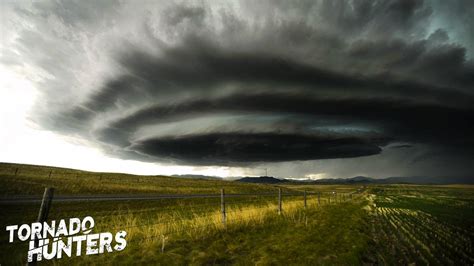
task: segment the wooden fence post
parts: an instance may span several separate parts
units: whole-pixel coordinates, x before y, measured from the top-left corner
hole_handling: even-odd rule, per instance
[[[49,173],[49,176],[47,177],[51,178],[52,174],[52,169]]]
[[[38,222],[42,223],[46,221],[48,217],[49,212],[54,193],[54,188],[45,188],[40,209],[38,216]]]
[[[15,171],[15,175],[16,177],[19,169],[20,168],[16,168]]]
[[[46,221],[48,217],[49,212],[54,193],[54,188],[45,188],[40,208],[38,215],[37,222],[42,223]],[[37,256],[38,255],[34,254],[32,260],[32,262],[28,262],[28,265],[36,265]],[[34,247],[38,247],[39,243],[39,239],[35,236],[34,245]]]
[[[225,192],[223,187],[221,190],[221,208],[222,218],[222,222],[225,229],[226,227],[226,216],[225,199]]]
[[[161,237],[162,242],[161,253],[164,253],[165,245],[165,239],[166,241],[164,234],[162,234]]]
[[[307,206],[307,192],[308,191],[304,190],[304,206],[305,210]]]
[[[278,193],[278,214],[281,215],[282,211],[282,193],[281,188],[279,188]]]

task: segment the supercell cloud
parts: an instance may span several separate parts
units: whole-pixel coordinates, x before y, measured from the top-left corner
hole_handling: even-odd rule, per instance
[[[342,176],[360,173],[380,175],[401,174],[471,174],[474,154],[474,21],[474,3],[470,1],[451,1],[448,9],[443,1],[400,0],[396,1],[231,1],[223,3],[214,1],[180,2],[64,1],[3,4],[10,30],[6,31],[7,48],[2,53],[2,64],[31,69],[35,74],[31,79],[41,94],[30,115],[32,120],[44,129],[81,138],[114,157],[151,162],[186,165],[251,167],[261,165],[273,167],[278,175],[303,175],[320,172]],[[444,173],[439,172],[438,162],[445,162]]]

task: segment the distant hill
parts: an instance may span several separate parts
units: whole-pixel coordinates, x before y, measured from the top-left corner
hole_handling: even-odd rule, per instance
[[[198,175],[187,174],[185,175],[172,175],[172,177],[184,178],[191,179],[206,179],[217,180],[221,180],[224,178],[214,176]]]
[[[373,178],[361,176],[345,179],[330,179],[308,180],[310,179],[305,180],[283,179],[267,176],[263,176],[259,177],[246,177],[235,180],[235,181],[251,183],[273,184],[284,183],[288,183],[311,184],[344,184],[373,183],[377,181]]]
[[[379,179],[369,177],[359,176],[343,179],[322,179],[313,181],[310,183],[323,184],[358,184],[356,183],[365,184],[474,184],[474,178],[464,177],[434,177],[422,176],[400,177],[391,177]]]
[[[246,177],[239,179],[235,180],[239,182],[254,183],[275,184],[284,182],[288,182],[288,180],[284,179],[278,179],[273,177],[267,176],[261,176],[259,177]]]
[[[430,177],[422,176],[400,177],[391,177],[379,179],[363,176],[358,176],[350,178],[336,179],[301,180],[282,179],[266,176],[259,177],[246,177],[235,180],[240,182],[255,183],[270,184],[287,183],[312,184],[436,184],[440,185],[451,184],[474,184],[474,178],[464,177]]]
[[[355,184],[362,183],[360,184],[369,183],[373,183],[377,182],[376,179],[370,177],[360,176],[356,176],[356,177],[344,179],[320,179],[312,181],[309,183],[326,184]]]

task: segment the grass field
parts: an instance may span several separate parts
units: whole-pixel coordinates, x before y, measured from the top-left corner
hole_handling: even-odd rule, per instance
[[[369,208],[373,217],[372,224],[373,241],[375,252],[372,258],[379,264],[405,264],[415,262],[421,265],[431,264],[436,265],[472,265],[474,261],[473,247],[474,239],[474,188],[470,186],[379,186],[371,188]]]
[[[399,185],[369,186],[363,190],[361,186],[333,185],[325,186],[288,184],[276,186],[272,185],[244,184],[232,181],[183,179],[158,176],[141,176],[107,173],[95,173],[64,169],[6,164],[1,164],[0,169],[1,197],[10,197],[14,195],[40,195],[46,186],[55,187],[57,195],[128,194],[218,194],[221,188],[225,188],[226,193],[275,193],[275,195],[238,197],[226,199],[227,223],[225,228],[221,222],[220,198],[165,199],[149,201],[89,202],[53,202],[48,220],[75,217],[93,216],[96,221],[95,232],[127,230],[127,247],[124,251],[41,262],[41,264],[132,264],[191,265],[226,264],[247,265],[251,264],[268,265],[346,265],[369,264],[394,265],[415,263],[419,265],[434,264],[472,265],[474,261],[472,248],[474,227],[474,186],[419,186]],[[25,204],[0,204],[2,211],[1,226],[35,222],[40,204]],[[6,244],[7,234],[4,230],[1,237],[0,265],[25,265],[27,244]],[[277,188],[281,188],[286,192],[308,191],[314,193],[322,192],[319,202],[316,194],[308,194],[307,208],[303,208],[303,196],[284,196],[283,201],[283,214],[278,214]]]

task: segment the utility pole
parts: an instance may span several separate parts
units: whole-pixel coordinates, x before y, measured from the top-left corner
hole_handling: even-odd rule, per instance
[[[261,170],[265,170],[265,176],[268,176],[268,168],[257,168],[255,169]]]

